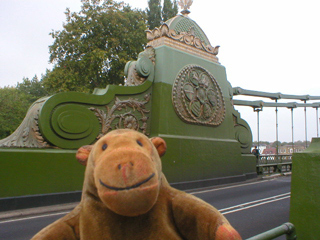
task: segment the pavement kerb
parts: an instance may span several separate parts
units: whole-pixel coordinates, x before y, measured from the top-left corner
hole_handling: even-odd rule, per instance
[[[68,212],[75,208],[78,204],[80,202],[76,202],[74,203],[69,203],[65,204],[53,205],[48,206],[31,208],[25,209],[21,209],[4,212],[0,212],[0,222],[3,221],[16,219],[30,217],[35,215],[46,214],[61,212]]]
[[[287,172],[285,173],[281,173],[273,174],[265,176],[260,177],[263,179],[263,180],[276,178],[278,177],[287,176],[291,176],[292,174],[292,172]]]

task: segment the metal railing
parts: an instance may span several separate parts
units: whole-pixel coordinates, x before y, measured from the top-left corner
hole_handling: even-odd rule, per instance
[[[291,171],[292,165],[292,155],[259,155],[257,159],[257,166],[256,164],[257,169],[257,173],[260,174],[275,172],[286,172]]]
[[[246,240],[271,240],[283,235],[286,235],[286,239],[289,240],[296,240],[297,238],[297,237],[294,225],[291,223],[284,223],[284,224],[280,226],[275,228],[268,231],[255,236],[248,239]]]

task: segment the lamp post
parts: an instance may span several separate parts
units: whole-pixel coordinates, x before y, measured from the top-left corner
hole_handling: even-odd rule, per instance
[[[276,117],[276,155],[278,161],[279,150],[279,146],[278,135],[278,109],[277,105],[275,109]],[[275,99],[275,100],[277,104],[277,99]]]
[[[260,127],[259,116],[259,112],[262,111],[262,107],[260,108],[254,108],[254,112],[257,112],[257,134],[258,146],[259,151],[260,149]]]
[[[307,140],[307,112],[306,105],[304,108],[305,122],[305,140],[306,144],[305,142],[306,149],[308,147]],[[306,100],[304,100],[305,105],[306,103]]]
[[[316,119],[318,120],[317,123],[317,137],[319,137],[319,125],[320,119],[318,113],[318,106],[316,109]]]
[[[291,121],[292,135],[292,153],[294,153],[294,130],[293,115],[293,108],[291,108]]]

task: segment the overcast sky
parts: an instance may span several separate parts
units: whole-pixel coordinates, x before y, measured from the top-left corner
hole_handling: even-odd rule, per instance
[[[302,1],[292,0],[271,0],[267,1],[249,0],[194,0],[189,17],[196,21],[206,34],[213,46],[220,45],[219,60],[226,68],[228,79],[232,86],[261,91],[301,95],[307,94],[320,96],[320,73],[319,69],[320,61],[320,39],[319,26],[320,22],[319,5],[318,0],[306,0]],[[9,86],[15,86],[17,82],[21,82],[23,77],[31,78],[35,75],[41,76],[47,68],[52,68],[48,63],[49,56],[48,47],[54,41],[48,34],[53,30],[62,29],[62,25],[65,20],[64,12],[67,7],[76,12],[80,10],[81,0],[0,0],[0,29],[1,33],[0,42],[0,87]],[[260,140],[275,141],[275,109],[264,109],[260,114]],[[279,141],[291,141],[291,120],[290,109],[279,109]],[[305,140],[304,113],[303,109],[295,109],[294,114],[294,140]],[[257,117],[251,108],[241,107],[236,107],[241,112],[241,116],[249,123],[252,129],[254,140],[257,140]],[[307,140],[317,136],[317,122],[315,109],[307,109]],[[148,0],[126,0],[131,6],[146,9]]]

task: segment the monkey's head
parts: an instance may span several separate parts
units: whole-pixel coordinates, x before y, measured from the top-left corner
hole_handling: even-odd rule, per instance
[[[81,147],[77,153],[77,158],[82,164],[86,165],[85,183],[91,193],[96,194],[108,209],[120,215],[127,216],[137,216],[146,213],[153,207],[157,200],[159,193],[161,182],[162,170],[160,157],[166,152],[166,142],[161,138],[157,137],[150,139],[144,135],[136,131],[124,129],[112,131],[101,138],[94,145]]]

